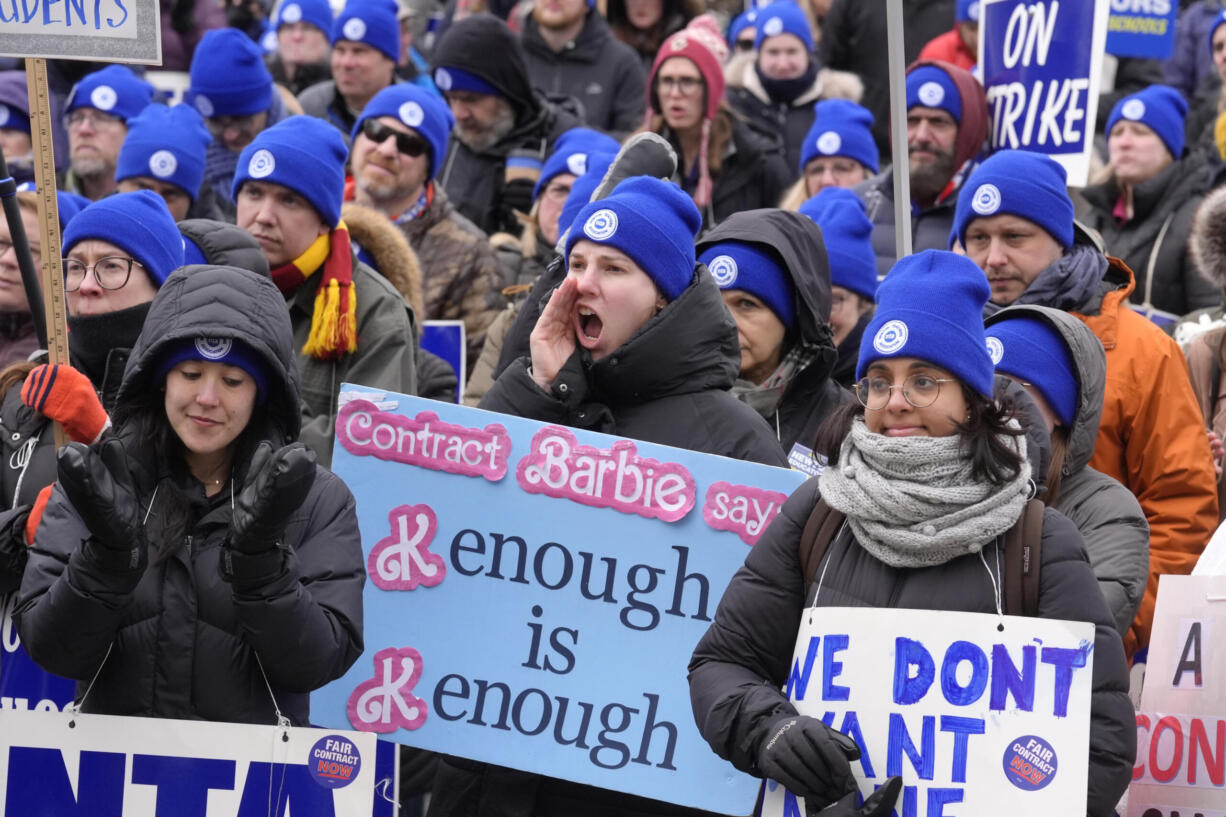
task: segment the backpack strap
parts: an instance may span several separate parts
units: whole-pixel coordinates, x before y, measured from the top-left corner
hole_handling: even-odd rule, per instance
[[[1013,616],[1036,616],[1038,612],[1039,582],[1044,505],[1040,499],[1030,499],[1017,522],[1005,534],[1005,614]]]
[[[817,570],[829,546],[843,522],[845,517],[842,512],[832,509],[823,499],[819,498],[804,527],[798,548],[802,571],[807,589],[815,580]]]

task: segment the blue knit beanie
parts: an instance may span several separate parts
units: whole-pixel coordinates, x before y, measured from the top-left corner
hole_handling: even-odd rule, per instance
[[[1161,140],[1176,160],[1182,155],[1185,142],[1185,121],[1188,109],[1187,102],[1175,88],[1167,85],[1155,84],[1119,100],[1113,108],[1107,120],[1106,132],[1109,137],[1116,123],[1122,119],[1139,122],[1150,128]]]
[[[726,35],[728,44],[734,47],[739,34],[746,29],[755,27],[759,13],[755,8],[741,13],[732,19],[728,27]]]
[[[141,114],[129,121],[128,131],[118,157],[115,176],[116,181],[137,177],[150,177],[174,184],[186,192],[194,202],[203,181],[206,150],[212,138],[195,108],[182,104],[170,108],[160,105],[150,105]]]
[[[199,337],[195,338],[185,338],[170,345],[163,351],[155,371],[153,383],[162,384],[173,368],[179,364],[188,361],[214,362],[243,369],[253,380],[257,389],[256,404],[262,404],[268,393],[269,376],[266,365],[259,354],[240,339]]]
[[[273,80],[265,65],[259,46],[244,33],[233,28],[207,30],[196,48],[190,67],[189,101],[205,119],[217,116],[246,116],[268,110],[272,102]]]
[[[350,0],[333,23],[330,39],[334,45],[341,40],[363,43],[379,51],[395,63],[399,61],[401,44],[399,23],[397,19],[398,8],[394,0]]]
[[[607,172],[615,157],[614,153],[593,153],[586,156],[585,173],[578,175],[559,214],[558,233],[561,237],[571,225],[578,214],[590,201],[593,194]]]
[[[973,219],[1005,214],[1014,215],[1032,222],[1042,228],[1066,249],[1072,246],[1074,237],[1074,207],[1067,190],[1067,176],[1064,167],[1046,155],[1022,150],[1003,150],[994,154],[975,169],[963,186],[958,198],[951,240],[955,236],[965,247],[967,230]]]
[[[92,108],[114,115],[125,122],[140,113],[152,100],[154,93],[153,86],[124,65],[111,65],[83,77],[72,90],[64,109],[66,114],[80,108]]]
[[[2,103],[0,103],[0,129],[18,130],[28,134],[31,133],[29,117],[27,112],[18,109]]]
[[[988,350],[998,372],[1035,385],[1048,402],[1065,428],[1071,427],[1075,418],[1078,401],[1078,382],[1075,374],[1076,366],[1068,346],[1058,331],[1046,322],[1024,313],[1012,319],[1003,318],[1009,310],[1003,310],[1001,319],[985,330]]]
[[[833,156],[850,158],[857,161],[875,173],[879,171],[879,154],[872,132],[874,117],[870,111],[857,103],[841,99],[818,101],[814,108],[814,121],[801,146],[801,155],[799,169],[802,174],[808,162],[820,156]]]
[[[261,132],[243,150],[238,159],[231,194],[236,201],[243,182],[255,180],[279,184],[303,196],[314,208],[327,225],[334,228],[339,224],[345,183],[344,168],[349,153],[340,132],[330,123],[313,116],[294,115]]]
[[[805,13],[794,0],[776,0],[759,11],[756,26],[755,50],[760,50],[764,39],[782,34],[792,34],[801,40],[810,53],[815,49],[811,26]]]
[[[565,132],[555,141],[553,151],[543,165],[540,178],[533,191],[533,199],[536,199],[554,177],[564,173],[581,176],[586,172],[588,156],[595,153],[603,153],[616,154],[620,148],[619,143],[610,136],[599,131],[584,127],[575,127]]]
[[[1223,10],[1216,15],[1210,26],[1208,36],[1208,43],[1210,52],[1212,55],[1213,47],[1212,41],[1217,28],[1226,22],[1226,10]]]
[[[957,0],[955,14],[955,22],[973,22],[978,23],[980,19],[980,0]]]
[[[626,179],[606,198],[588,203],[576,216],[566,242],[564,256],[568,259],[576,241],[584,239],[615,248],[633,259],[654,282],[667,300],[672,301],[682,294],[693,280],[695,269],[694,239],[702,223],[702,218],[691,197],[674,183],[647,176]]]
[[[790,328],[795,324],[795,289],[790,277],[777,258],[759,246],[739,241],[726,241],[709,246],[698,260],[708,267],[714,280],[721,290],[740,290],[756,296],[770,309],[785,327]]]
[[[878,288],[876,313],[865,329],[860,346],[856,378],[862,378],[869,365],[882,358],[913,357],[946,369],[985,398],[992,399],[993,366],[986,344],[982,312],[990,293],[986,277],[977,265],[967,257],[939,250],[927,250],[899,260]]]
[[[62,233],[66,226],[75,216],[92,203],[90,199],[75,193],[68,192],[56,189],[58,218]],[[37,193],[37,184],[33,181],[22,182],[17,187],[17,192]]]
[[[433,75],[434,81],[439,90],[445,93],[452,91],[468,92],[502,97],[504,93],[483,78],[475,74],[453,66],[436,68]]]
[[[832,285],[843,287],[871,301],[875,301],[878,285],[876,258],[871,239],[873,228],[861,199],[850,190],[836,187],[826,187],[799,207],[799,212],[811,218],[820,227],[828,258]]]
[[[454,123],[454,118],[449,108],[436,93],[414,83],[398,83],[387,87],[380,91],[369,101],[356,121],[351,133],[351,142],[356,140],[366,119],[388,116],[394,118],[420,135],[429,144],[428,178],[432,179],[446,153],[449,139]]]
[[[65,256],[75,246],[84,240],[99,240],[108,242],[128,253],[142,265],[155,285],[160,287],[173,270],[183,265],[183,247],[181,235],[162,197],[148,189],[133,192],[110,195],[85,207],[68,224],[63,233],[63,248]]]
[[[920,65],[906,74],[906,97],[908,110],[917,106],[943,110],[950,114],[956,122],[961,123],[962,115],[962,102],[960,93],[955,83],[948,73],[935,65]]]
[[[318,29],[327,37],[331,36],[333,21],[333,14],[331,6],[328,0],[285,0],[277,9],[273,20],[272,29],[279,30],[283,25],[301,22],[306,23]]]

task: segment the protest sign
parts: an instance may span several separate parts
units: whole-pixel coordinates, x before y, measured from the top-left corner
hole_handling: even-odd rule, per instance
[[[12,616],[18,594],[12,593],[0,596],[0,709],[56,711],[72,702],[76,682],[46,672],[36,665],[22,646]]]
[[[858,741],[862,756],[851,764],[865,795],[890,776],[901,775],[905,784],[894,811],[902,817],[940,817],[944,815],[1085,815],[1094,629],[1089,623],[940,611],[820,607],[804,611],[786,692],[800,713],[816,717]],[[806,814],[802,801],[776,784],[769,782],[762,814],[771,817]]]
[[[1172,0],[1111,0],[1106,43],[1106,52],[1115,56],[1159,59],[1164,60],[1170,58],[1174,50],[1176,18],[1179,10],[1179,3]]]
[[[10,0],[0,0],[0,56],[55,58],[140,63],[160,65],[162,61],[160,36],[159,3],[155,0]]]
[[[373,814],[376,769],[376,736],[353,732],[99,715],[0,710],[0,769],[0,804],[5,815],[100,815],[106,817],[269,817],[298,816],[325,817]]]
[[[1047,154],[1065,167],[1070,187],[1086,185],[1097,113],[1099,80],[1106,36],[1108,0],[984,0],[981,7],[979,64],[989,106],[991,147],[995,150],[1020,149]]]
[[[428,320],[422,322],[422,332],[420,340],[421,348],[439,357],[448,364],[457,375],[456,403],[460,401],[466,379],[467,356],[465,327],[463,322],[458,320]]]
[[[760,782],[716,757],[694,726],[685,671],[694,646],[710,624],[720,597],[735,570],[803,477],[794,472],[409,397],[378,394],[345,385],[332,466],[355,493],[368,573],[364,612],[366,652],[345,677],[312,695],[312,717],[325,726],[367,730],[418,747],[727,814],[749,814]]]

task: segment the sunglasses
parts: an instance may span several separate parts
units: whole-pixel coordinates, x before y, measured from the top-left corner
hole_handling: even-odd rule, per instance
[[[421,156],[428,148],[426,141],[417,135],[398,131],[373,119],[365,119],[362,126],[362,134],[378,144],[382,144],[389,137],[395,137],[395,143],[398,151],[411,157]]]

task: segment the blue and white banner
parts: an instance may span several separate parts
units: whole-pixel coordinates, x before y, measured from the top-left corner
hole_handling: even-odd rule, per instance
[[[1107,0],[982,0],[978,57],[990,113],[990,139],[992,150],[1021,149],[1047,154],[1065,167],[1070,187],[1082,187],[1087,181],[1098,106],[1100,78],[1109,9]]]
[[[12,593],[0,596],[0,709],[55,711],[62,709],[73,700],[75,682],[46,672],[34,663],[21,644],[12,615],[18,594]]]
[[[368,576],[365,597],[365,653],[345,677],[312,695],[312,717],[324,726],[372,731],[413,746],[727,814],[749,814],[760,782],[717,758],[694,726],[686,673],[693,647],[707,629],[726,584],[803,476],[797,472],[592,433],[438,402],[344,386],[332,466],[356,495]]]
[[[457,390],[455,402],[460,402],[466,380],[466,330],[463,322],[458,320],[430,320],[422,322],[421,347],[444,360],[457,375]]]
[[[1174,0],[1111,0],[1111,7],[1106,44],[1106,52],[1115,56],[1148,58],[1164,60],[1170,58],[1174,52],[1176,19],[1179,11],[1179,3]]]

